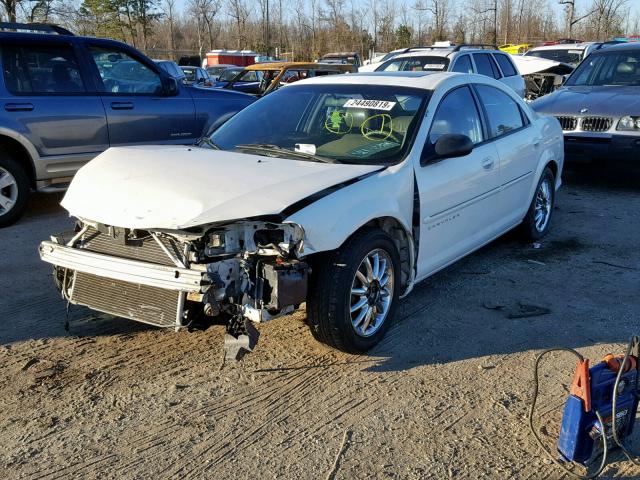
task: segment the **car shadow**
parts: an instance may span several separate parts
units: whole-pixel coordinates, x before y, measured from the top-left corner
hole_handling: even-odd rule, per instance
[[[632,334],[640,334],[638,286],[640,282],[640,257],[635,246],[640,235],[639,209],[640,197],[639,184],[628,180],[633,176],[603,175],[594,165],[579,171],[571,170],[564,178],[564,185],[559,194],[550,234],[539,243],[522,243],[516,231],[511,231],[476,252],[420,283],[399,306],[398,320],[371,354],[383,360],[368,367],[368,371],[399,371],[426,364],[438,364],[476,358],[491,368],[500,362],[500,357],[511,353],[565,346],[579,348],[605,343],[626,343]]]

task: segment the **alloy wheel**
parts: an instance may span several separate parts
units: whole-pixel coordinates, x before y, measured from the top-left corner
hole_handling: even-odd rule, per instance
[[[18,195],[18,186],[15,177],[7,170],[1,167],[0,168],[0,215],[4,215],[10,211],[16,203]]]
[[[361,262],[354,276],[351,288],[350,312],[352,325],[357,335],[364,337],[368,337],[376,333],[381,327],[387,318],[390,310],[393,297],[394,281],[393,263],[390,256],[385,250],[375,249],[368,253]]]

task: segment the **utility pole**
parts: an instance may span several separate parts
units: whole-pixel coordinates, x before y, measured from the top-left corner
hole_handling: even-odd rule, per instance
[[[269,0],[265,0],[266,2],[266,37],[265,41],[266,49],[266,55],[269,56],[270,52],[270,30],[269,9]]]

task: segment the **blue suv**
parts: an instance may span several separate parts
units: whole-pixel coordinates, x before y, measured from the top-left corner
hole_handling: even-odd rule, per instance
[[[53,191],[64,189],[76,171],[85,163],[111,146],[143,144],[191,144],[255,100],[252,96],[227,90],[198,88],[178,82],[164,70],[134,48],[118,41],[77,36],[57,25],[0,23],[0,106],[0,228],[16,221],[24,211],[30,190]]]

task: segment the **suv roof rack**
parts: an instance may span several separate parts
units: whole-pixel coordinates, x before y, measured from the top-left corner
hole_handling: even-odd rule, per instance
[[[41,23],[28,23],[6,22],[0,22],[0,30],[6,30],[19,31],[32,32],[55,33],[59,35],[75,35],[70,31],[57,25]]]
[[[455,52],[459,51],[464,48],[477,48],[481,49],[498,50],[498,49],[497,45],[491,44],[484,44],[480,43],[476,44],[470,44],[464,43],[462,44],[456,45],[453,50],[453,52]]]

